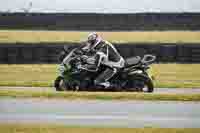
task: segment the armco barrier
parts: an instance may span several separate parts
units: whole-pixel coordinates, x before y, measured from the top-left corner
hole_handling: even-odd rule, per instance
[[[7,49],[5,48],[0,48],[0,62],[1,64],[6,63],[8,63],[7,58]]]
[[[189,63],[200,63],[200,44],[146,44],[131,44],[125,43],[127,44],[114,44],[123,57],[128,58],[126,57],[137,56],[141,56],[141,57],[145,54],[152,54],[157,56],[157,62],[162,62],[166,63],[170,62]],[[64,45],[66,45],[76,47],[80,44],[76,43],[51,43],[53,44],[45,43],[39,43],[37,44],[0,44],[0,63],[3,64],[21,64],[26,63],[24,64],[31,63],[29,64],[38,63],[59,63],[58,61],[58,57]]]
[[[7,55],[8,63],[11,64],[15,64],[22,61],[19,61],[22,59],[19,59],[19,49],[21,48],[15,47],[8,47],[7,50]]]
[[[177,55],[176,56],[177,52],[177,48],[179,48],[175,45],[163,45],[160,50],[161,55],[162,53],[161,59],[162,61],[167,62],[171,62],[176,61]]]
[[[32,29],[36,30],[40,29],[47,30],[88,30],[105,30],[118,31],[125,30],[123,31],[136,30],[200,30],[200,13],[147,13],[125,14],[107,14],[85,13],[28,13],[30,14],[22,13],[0,13],[0,28],[3,29]]]
[[[21,58],[21,63],[26,62],[27,63],[31,63],[33,60],[33,50],[27,47],[21,47],[21,50],[20,48],[21,51],[20,52],[21,56],[20,54]]]

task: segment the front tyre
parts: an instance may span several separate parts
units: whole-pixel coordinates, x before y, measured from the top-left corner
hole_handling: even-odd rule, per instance
[[[63,77],[59,76],[58,76],[54,82],[54,86],[56,89],[56,91],[64,91],[66,89],[66,85],[65,85]]]

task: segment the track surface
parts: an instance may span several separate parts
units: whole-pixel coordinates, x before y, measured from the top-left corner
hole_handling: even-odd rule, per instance
[[[180,128],[195,128],[200,127],[200,102],[171,102],[147,101],[95,101],[97,100],[90,101],[82,100],[84,101],[77,100],[73,101],[65,100],[47,99],[49,100],[41,99],[18,99],[0,98],[0,123],[11,122],[33,123],[37,122],[42,123],[53,123],[71,125],[79,125],[86,126],[90,125],[95,126],[109,126],[113,127],[117,126],[124,127],[144,127],[149,126],[153,127]],[[154,93],[173,93],[179,94],[186,93],[184,94],[200,93],[200,89],[187,89],[165,88],[156,88]],[[52,88],[48,87],[0,87],[0,89],[26,90],[39,91],[56,91]]]
[[[200,93],[200,88],[194,88],[196,89],[188,88],[177,88],[179,89],[175,88],[155,88],[154,92],[152,93],[159,93],[157,94],[161,93],[159,94],[166,93],[170,93],[174,94],[173,93],[177,94],[178,93],[183,94],[183,93],[187,94]],[[55,89],[50,87],[5,87],[1,86],[0,89],[0,90],[3,89],[10,89],[17,90],[21,90],[25,89],[23,90],[39,91],[46,91],[48,90],[55,91]]]
[[[74,101],[66,100],[57,100],[53,99],[49,100],[41,99],[11,99],[7,98],[5,99],[0,99],[0,122],[4,123],[15,122],[20,123],[18,122],[26,123],[28,122],[33,123],[37,122],[42,123],[53,123],[69,125],[93,126],[124,127],[145,127],[149,126],[154,127],[179,128],[200,128],[200,102],[166,102],[153,101],[155,102],[147,101],[102,101],[72,100]]]

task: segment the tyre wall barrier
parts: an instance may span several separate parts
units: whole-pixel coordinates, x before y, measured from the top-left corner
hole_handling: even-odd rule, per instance
[[[141,57],[145,54],[152,54],[158,57],[156,61],[159,63],[161,62],[166,63],[170,62],[185,63],[200,63],[200,44],[133,44],[126,43],[122,44],[114,44],[123,57],[128,58],[126,57],[137,56],[141,56]],[[59,63],[58,60],[59,55],[65,45],[76,47],[80,44],[76,43],[50,43],[40,43],[36,44],[0,44],[0,63],[3,64],[24,64],[45,63]]]
[[[200,13],[147,13],[125,14],[106,14],[84,13],[27,13],[0,13],[0,29],[19,29],[52,30],[102,30],[107,30],[116,31],[123,30],[127,31],[132,30],[200,30]]]

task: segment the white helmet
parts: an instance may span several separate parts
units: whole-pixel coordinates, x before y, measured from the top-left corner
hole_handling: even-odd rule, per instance
[[[90,33],[88,36],[88,42],[93,43],[95,43],[99,37],[97,33]]]

